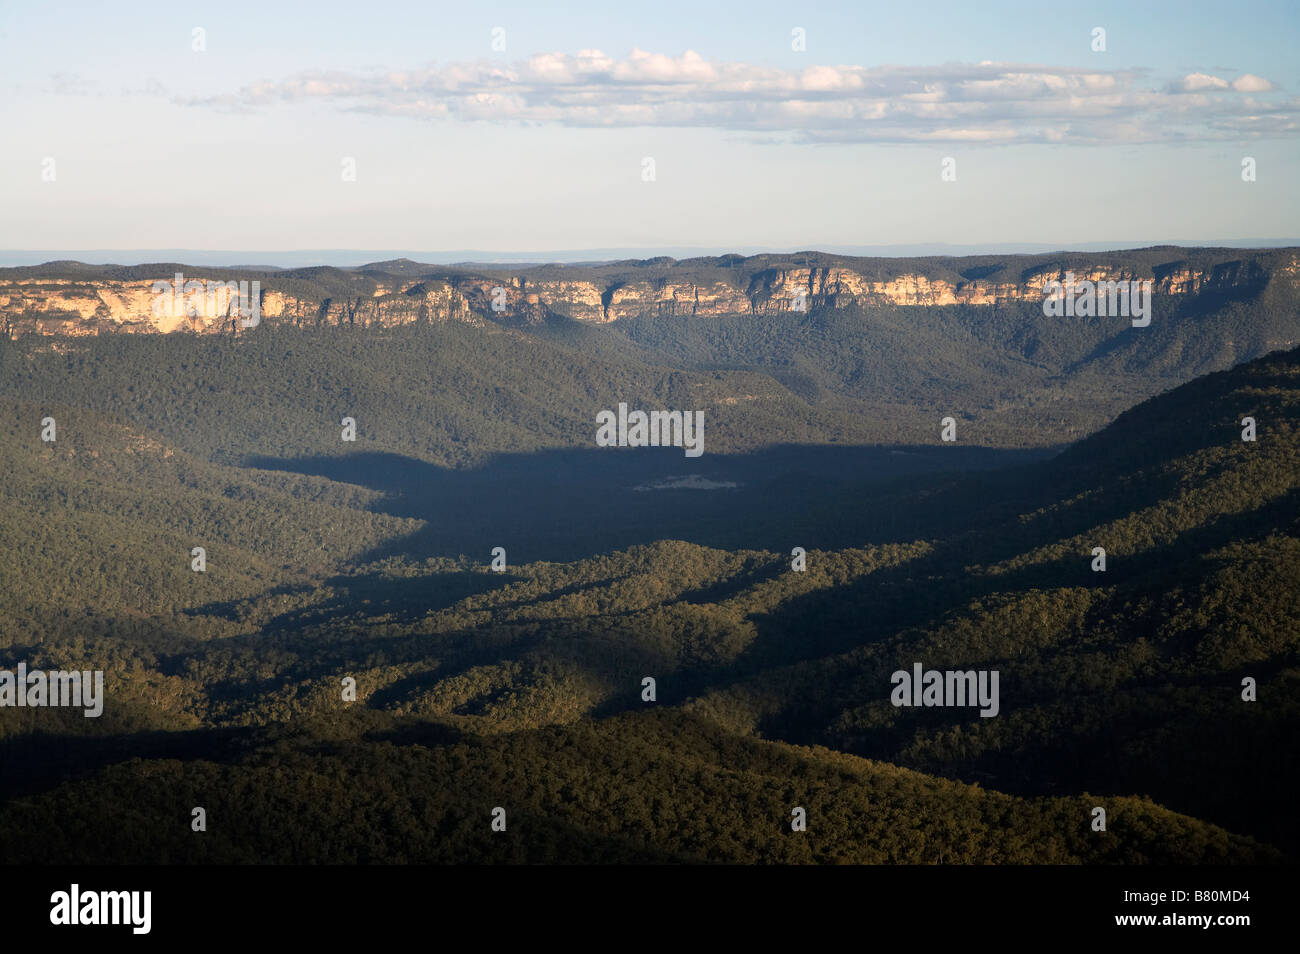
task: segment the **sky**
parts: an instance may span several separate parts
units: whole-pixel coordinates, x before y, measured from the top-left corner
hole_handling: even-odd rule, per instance
[[[0,249],[376,249],[521,251],[692,248],[728,250],[918,245],[1083,247],[1087,244],[1291,239],[1300,227],[1300,3],[703,3],[190,3],[0,2]],[[1253,159],[1254,181],[1242,180],[1246,158]]]

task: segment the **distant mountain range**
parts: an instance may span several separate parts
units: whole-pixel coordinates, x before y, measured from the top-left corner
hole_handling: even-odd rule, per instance
[[[22,266],[69,259],[93,264],[124,264],[144,262],[181,261],[210,267],[291,268],[320,265],[348,268],[379,260],[403,258],[435,264],[510,264],[583,263],[663,257],[685,258],[734,254],[794,254],[803,250],[795,248],[748,246],[728,247],[629,247],[536,251],[453,250],[447,251],[329,249],[276,250],[272,251],[177,249],[0,250],[0,266]],[[971,244],[925,243],[884,245],[815,245],[823,251],[842,255],[888,257],[949,256],[1004,254],[1040,254],[1064,251],[1100,251],[1158,246],[1252,248],[1300,246],[1300,238],[1254,238],[1244,239],[1123,241],[1119,242],[1086,242],[1052,245],[1041,243],[1007,243]]]

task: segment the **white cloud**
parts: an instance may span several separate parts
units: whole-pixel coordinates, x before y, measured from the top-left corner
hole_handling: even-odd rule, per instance
[[[1233,81],[1232,85],[1233,89],[1242,92],[1265,92],[1272,91],[1275,87],[1269,80],[1250,74],[1245,74]]]
[[[1199,73],[1192,73],[1183,77],[1181,81],[1177,84],[1177,88],[1185,92],[1195,92],[1205,90],[1226,89],[1230,86],[1226,80],[1209,74]]]
[[[1231,83],[1210,73],[1190,73],[1161,89],[1143,85],[1144,70],[1106,70],[995,63],[872,67],[818,65],[795,71],[742,63],[710,62],[691,50],[676,58],[636,49],[620,60],[596,50],[540,54],[508,67],[481,61],[383,73],[315,72],[248,86],[234,94],[180,101],[228,109],[250,109],[273,103],[324,101],[350,111],[433,120],[532,122],[588,127],[695,126],[747,132],[759,139],[781,133],[809,142],[1128,142],[1191,141],[1295,134],[1297,101],[1240,100],[1237,93],[1266,93],[1276,89],[1268,80],[1247,73]],[[1248,104],[1250,123],[1238,122]]]

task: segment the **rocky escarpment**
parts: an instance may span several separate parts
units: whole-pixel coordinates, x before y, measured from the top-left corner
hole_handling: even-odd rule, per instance
[[[1093,256],[1010,256],[1000,259],[854,259],[814,254],[612,263],[582,268],[546,266],[511,272],[489,268],[478,273],[409,263],[383,263],[357,270],[311,269],[285,272],[221,269],[191,270],[181,266],[94,267],[71,263],[0,270],[0,327],[10,338],[27,333],[94,335],[115,332],[241,333],[247,331],[234,296],[213,294],[210,286],[243,281],[250,297],[256,281],[259,320],[295,326],[340,325],[367,328],[455,320],[527,326],[558,319],[603,323],[641,316],[706,318],[742,314],[762,314],[846,305],[920,307],[963,305],[986,306],[1042,301],[1045,283],[1072,275],[1076,281],[1152,281],[1154,295],[1255,294],[1274,282],[1294,291],[1300,283],[1300,257],[1295,250],[1186,250],[1169,248]]]

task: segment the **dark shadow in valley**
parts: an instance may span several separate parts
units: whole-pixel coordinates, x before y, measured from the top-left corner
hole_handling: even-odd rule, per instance
[[[134,760],[198,760],[223,763],[234,763],[246,757],[257,745],[262,730],[251,727],[224,727],[173,731],[159,730],[126,733],[78,735],[38,731],[16,734],[0,739],[0,766],[21,767],[21,771],[0,772],[0,800],[21,796],[94,775],[111,765]]]
[[[477,469],[449,469],[392,453],[368,453],[295,459],[249,458],[246,466],[307,474],[364,486],[387,495],[375,508],[387,514],[427,521],[426,528],[368,553],[364,560],[401,555],[413,558],[465,555],[488,563],[493,547],[505,547],[509,563],[569,561],[669,538],[719,548],[788,551],[793,547],[831,549],[917,538],[918,523],[873,511],[867,498],[860,509],[847,507],[864,488],[897,484],[910,487],[961,471],[984,471],[1041,459],[1053,452],[946,446],[883,447],[781,446],[745,454],[686,457],[680,448],[571,449],[496,456]]]

